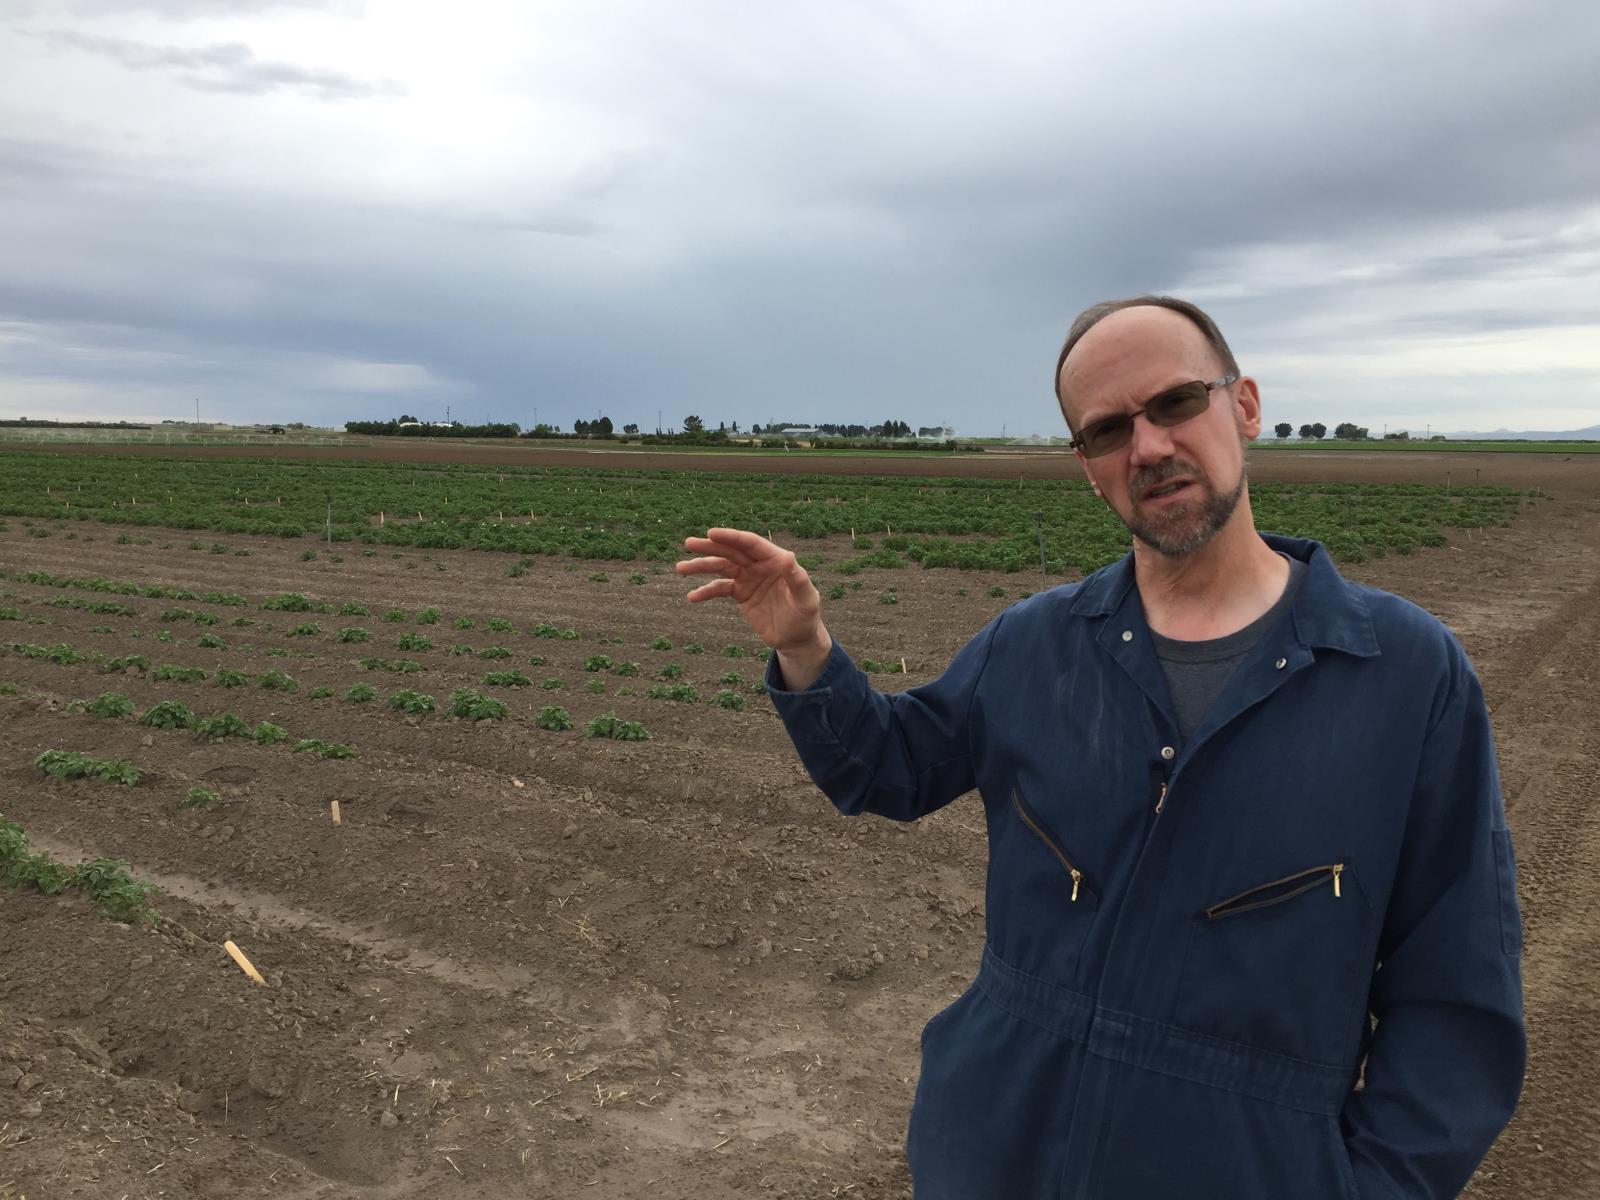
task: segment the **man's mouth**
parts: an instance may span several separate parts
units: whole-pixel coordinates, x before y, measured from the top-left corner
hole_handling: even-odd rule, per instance
[[[1143,498],[1147,500],[1156,500],[1163,499],[1180,494],[1192,486],[1191,480],[1183,479],[1177,479],[1164,482],[1145,490]]]

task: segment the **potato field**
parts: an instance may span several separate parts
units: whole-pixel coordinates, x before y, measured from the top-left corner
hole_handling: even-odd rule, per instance
[[[0,452],[0,513],[29,518],[113,521],[134,526],[296,538],[324,533],[332,542],[423,549],[473,549],[602,560],[671,562],[686,536],[717,524],[779,533],[803,548],[844,533],[859,541],[834,568],[923,566],[1012,571],[1039,569],[1041,536],[1047,573],[1090,572],[1124,553],[1127,533],[1082,481],[742,474],[681,471],[354,462],[246,462]],[[1444,543],[1446,531],[1501,525],[1517,513],[1525,497],[1518,489],[1490,485],[1360,484],[1331,482],[1318,486],[1260,483],[1251,493],[1261,527],[1322,540],[1345,562]]]
[[[1033,589],[1062,584],[1124,553],[1127,535],[1065,465],[952,459],[837,468],[584,456],[426,462],[0,451],[0,1129],[0,1200],[42,1197],[694,1197],[910,1197],[902,1147],[923,1023],[967,986],[983,946],[984,814],[971,796],[914,825],[839,817],[801,770],[761,683],[766,654],[728,605],[689,606],[671,566],[684,536],[721,523],[770,531],[814,571],[830,630],[886,690],[928,682],[992,615]],[[1595,989],[1600,933],[1600,811],[1593,806],[1600,644],[1600,456],[1327,455],[1253,458],[1252,498],[1260,527],[1325,540],[1350,576],[1404,594],[1447,620],[1476,662],[1493,714],[1522,887],[1531,1060],[1522,1109],[1479,1173],[1471,1196],[1541,1200],[1600,1194]]]

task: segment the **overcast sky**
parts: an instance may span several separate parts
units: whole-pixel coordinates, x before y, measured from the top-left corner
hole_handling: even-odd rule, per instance
[[[193,419],[298,420],[324,425],[399,414],[562,424],[603,412],[617,422],[823,420],[949,424],[965,435],[1060,433],[1050,374],[1069,319],[1091,301],[1156,289],[1208,306],[1263,391],[1267,419],[1436,429],[1573,429],[1600,421],[1600,7],[1591,0],[1165,3],[722,2],[416,3],[241,0],[7,0],[0,8],[0,416]]]

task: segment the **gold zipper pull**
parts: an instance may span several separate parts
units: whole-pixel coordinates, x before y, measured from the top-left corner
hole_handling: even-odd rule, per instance
[[[1156,814],[1160,814],[1164,803],[1164,799],[1168,789],[1167,783],[1164,780],[1161,784],[1157,802],[1155,806],[1155,810]]]
[[[1072,868],[1071,873],[1073,884],[1071,896],[1071,901],[1076,902],[1078,898],[1079,890],[1079,886],[1082,879],[1082,872],[1076,868]]]
[[[1332,865],[1332,875],[1334,894],[1336,898],[1340,898],[1341,894],[1340,887],[1340,876],[1344,868],[1344,863]]]

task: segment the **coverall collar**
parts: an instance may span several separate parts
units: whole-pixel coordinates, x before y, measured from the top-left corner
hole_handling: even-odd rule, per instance
[[[1370,611],[1360,588],[1341,577],[1325,547],[1315,541],[1262,533],[1263,540],[1271,547],[1307,563],[1308,573],[1292,605],[1292,617],[1297,638],[1304,647],[1333,649],[1359,657],[1376,657],[1380,651]],[[1069,610],[1080,616],[1106,616],[1122,611],[1137,588],[1132,552],[1119,561],[1085,580]]]

